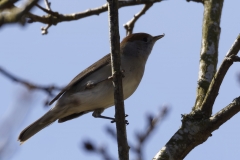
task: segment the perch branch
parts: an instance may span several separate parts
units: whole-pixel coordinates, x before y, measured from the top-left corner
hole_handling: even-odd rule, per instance
[[[125,113],[122,82],[122,71],[120,67],[121,66],[120,47],[119,27],[118,14],[118,0],[108,0],[108,7],[110,35],[110,47],[111,63],[114,91],[115,116],[117,134],[118,154],[119,160],[129,160],[129,148],[127,140],[126,126]]]

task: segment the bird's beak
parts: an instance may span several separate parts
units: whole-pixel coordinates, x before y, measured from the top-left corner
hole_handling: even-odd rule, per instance
[[[160,39],[164,37],[166,35],[164,34],[156,36],[153,37],[153,41],[155,41],[155,42]]]

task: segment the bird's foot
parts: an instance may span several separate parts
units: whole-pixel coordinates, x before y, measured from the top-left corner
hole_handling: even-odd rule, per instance
[[[116,121],[115,117],[111,122],[111,123],[115,123]],[[125,120],[125,124],[128,125],[129,125],[129,124],[128,120]],[[128,117],[127,113],[125,116],[126,117]]]
[[[116,119],[111,117],[104,116],[100,115],[94,116],[96,118],[100,118],[107,119],[111,120],[111,123],[115,123],[116,121]],[[128,126],[129,123],[128,120],[125,120],[125,122]],[[125,117],[129,116],[127,115],[126,113]]]

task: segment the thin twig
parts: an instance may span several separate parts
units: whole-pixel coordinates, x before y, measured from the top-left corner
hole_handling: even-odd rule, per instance
[[[136,152],[137,156],[137,160],[142,160],[143,158],[143,153],[144,149],[143,151],[144,143],[145,145],[147,139],[149,138],[151,133],[153,133],[153,132],[157,125],[158,124],[166,117],[169,110],[167,106],[166,106],[162,108],[158,115],[154,118],[152,117],[154,116],[149,116],[148,115],[147,120],[149,123],[148,127],[144,133],[138,134],[137,133],[138,143],[136,147],[131,146],[131,150],[135,152]]]
[[[54,85],[47,86],[39,85],[34,84],[20,78],[19,78],[8,72],[2,68],[0,66],[0,73],[1,73],[6,77],[15,82],[17,82],[23,85],[29,89],[30,90],[41,90],[45,92],[50,96],[53,96],[53,93],[52,92],[56,90],[57,91],[62,90],[62,88],[54,86]]]
[[[105,148],[107,147],[101,146],[103,147],[97,147],[95,144],[88,140],[88,141],[83,142],[83,149],[84,149],[89,152],[91,153],[95,153],[96,154],[103,158],[105,160],[113,160],[116,158],[112,158],[108,152],[109,151]]]
[[[144,15],[147,10],[153,6],[153,3],[148,3],[146,4],[145,4],[143,8],[139,13],[135,14],[133,18],[124,25],[124,27],[126,30],[126,35],[129,35],[133,33],[133,29],[136,22],[142,15]]]
[[[58,14],[58,17],[51,17],[48,15],[40,16],[29,13],[27,15],[29,19],[30,17],[29,23],[36,22],[40,22],[45,24],[49,24],[50,23],[54,25],[59,24],[57,23],[63,22],[77,20],[91,16],[100,14],[107,11],[108,9],[108,8],[107,4],[105,4],[101,6],[93,9],[89,9],[83,12],[68,14]],[[118,8],[130,6],[146,4],[151,3],[157,3],[163,1],[161,0],[153,0],[149,1],[143,0],[132,0],[130,1],[119,1],[118,4]]]
[[[46,9],[37,4],[36,5],[36,6],[45,12],[48,13],[49,17],[52,18],[53,16],[58,17],[59,16],[58,12],[53,12],[51,9],[50,5],[51,3],[47,1],[49,0],[45,0]],[[42,35],[44,35],[48,34],[48,30],[52,25],[52,23],[48,23],[46,27],[43,27],[41,28],[42,32],[41,31]]]
[[[235,60],[236,61],[240,59],[238,58],[236,58],[236,56],[240,49],[240,33],[237,38],[231,48],[228,52],[220,67],[215,75],[212,80],[205,98],[203,102],[201,107],[203,111],[207,111],[210,113],[212,112],[212,108],[219,91],[220,87],[225,76],[228,70]]]
[[[43,11],[49,14],[50,15],[58,16],[58,12],[53,12],[52,10],[46,9],[41,6],[38,4],[36,4],[37,7]],[[48,7],[47,6],[47,8],[48,8]]]
[[[43,27],[41,28],[42,32],[41,31],[42,35],[44,35],[48,34],[48,29],[53,25],[49,24],[45,27]]]
[[[52,10],[50,6],[51,6],[51,3],[47,1],[49,0],[44,0],[46,7],[48,10]]]

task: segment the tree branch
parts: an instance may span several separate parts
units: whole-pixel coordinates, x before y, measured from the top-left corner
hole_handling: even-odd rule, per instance
[[[10,23],[21,22],[23,25],[25,22],[25,18],[22,18],[25,14],[31,10],[34,5],[39,1],[37,0],[28,0],[22,8],[20,8],[14,7],[13,3],[11,5],[10,2],[14,2],[16,1],[10,1],[4,0],[0,5],[0,9],[4,9],[6,6],[8,9],[3,11],[6,13],[2,14],[0,12],[0,26],[4,25],[5,24]],[[10,4],[10,9],[8,8]]]
[[[169,112],[169,108],[166,106],[159,111],[158,115],[153,118],[153,116],[151,115],[147,117],[148,125],[148,126],[143,133],[141,133],[137,134],[137,137],[138,143],[135,147],[131,145],[131,150],[135,152],[137,156],[136,160],[141,160],[143,159],[143,155],[144,151],[143,148],[146,143],[147,140],[153,132],[157,125],[158,124],[166,117],[168,112]]]
[[[202,110],[196,110],[187,115],[183,115],[182,124],[180,128],[171,138],[163,148],[158,152],[154,158],[154,160],[177,159],[184,159],[185,157],[192,149],[206,141],[211,134],[223,124],[237,113],[239,112],[240,108],[240,96],[233,101],[233,102],[213,116],[212,117],[206,116],[202,116]],[[212,108],[215,99],[217,95],[222,81],[227,71],[234,61],[238,61],[239,59],[238,57],[234,58],[240,49],[240,35],[239,35],[232,46],[227,55],[213,79],[210,86],[203,104],[202,108],[207,109]]]
[[[48,2],[48,0],[45,0],[46,9],[37,4],[35,5],[43,11],[47,13],[49,13],[47,14],[51,17],[56,16],[57,18],[59,14],[57,13],[59,12],[53,12],[51,9],[50,4],[52,3]],[[48,29],[52,26],[51,22],[49,25],[48,23],[46,27],[41,27],[42,33],[42,35],[44,35],[48,34]]]
[[[218,60],[218,48],[220,33],[221,28],[220,27],[220,21],[223,3],[223,0],[212,0],[210,1],[205,1],[204,4],[204,16],[203,20],[202,39],[202,43],[200,57],[199,75],[198,79],[197,96],[195,104],[193,111],[198,110],[203,110],[201,107],[204,99],[208,90],[210,84],[216,71],[217,64]],[[206,115],[210,116],[212,111],[209,109],[210,110],[205,110],[203,111],[207,114]]]
[[[95,15],[98,15],[108,10],[108,6],[109,5],[105,4],[100,7],[93,9],[89,9],[86,11],[77,13],[67,14],[58,14],[58,16],[55,15],[51,17],[52,16],[46,15],[40,16],[29,13],[27,15],[29,19],[30,17],[29,23],[36,22],[40,22],[46,24],[51,24],[56,25],[61,22],[71,21],[76,20],[80,20],[78,19],[84,18]],[[153,3],[161,2],[163,0],[147,0],[149,1],[143,0],[132,0],[130,1],[119,1],[118,4],[118,8],[129,6]],[[58,12],[53,12],[56,13]]]
[[[121,66],[120,47],[119,39],[120,39],[119,35],[118,8],[118,0],[108,0],[109,21],[110,35],[110,42],[111,46],[110,49],[112,72],[114,91],[115,114],[115,115],[117,134],[118,150],[119,160],[129,160],[129,148],[127,140],[126,128],[125,113],[123,96],[122,79],[122,74],[120,66]]]
[[[220,67],[214,77],[211,83],[205,98],[203,102],[201,107],[204,112],[206,111],[210,114],[212,112],[212,108],[219,91],[220,87],[225,76],[228,70],[233,63],[234,61],[238,61],[240,59],[237,57],[236,56],[240,49],[240,35],[238,35],[238,36],[231,48],[228,52]]]
[[[153,159],[154,160],[166,160],[184,159],[187,154],[193,149],[200,144],[204,143],[211,135],[212,137],[212,132],[216,130],[223,124],[237,113],[240,111],[240,97],[235,98],[233,102],[210,118],[197,119],[195,115],[192,113],[187,115],[183,115],[182,125],[179,130],[175,133],[163,148],[157,153]]]
[[[108,151],[105,146],[101,146],[99,147],[97,146],[92,142],[88,140],[88,141],[83,142],[83,149],[84,149],[92,154],[93,153],[97,154],[98,155],[104,159],[105,160],[115,160],[115,158],[111,157],[109,153],[108,152]]]
[[[0,3],[0,11],[6,9],[12,8],[14,6],[14,2],[15,3],[19,0],[1,0]]]
[[[149,4],[145,4],[143,8],[140,12],[135,15],[134,16],[133,18],[124,25],[124,27],[126,30],[126,35],[129,35],[133,33],[133,29],[136,22],[141,16],[145,14],[145,12],[154,4],[152,3],[147,3]]]
[[[20,78],[19,78],[8,72],[2,68],[0,66],[0,73],[1,73],[6,77],[15,82],[17,82],[23,85],[30,90],[41,90],[48,94],[49,96],[53,96],[53,93],[51,93],[55,90],[62,90],[62,88],[54,86],[54,85],[47,86],[39,85],[34,84]]]
[[[227,106],[218,112],[213,116],[210,118],[210,122],[212,123],[210,127],[209,128],[213,131],[219,128],[222,124],[226,122],[236,114],[240,111],[240,97],[238,97],[234,99],[232,103],[231,103]]]

